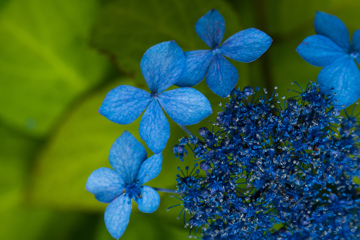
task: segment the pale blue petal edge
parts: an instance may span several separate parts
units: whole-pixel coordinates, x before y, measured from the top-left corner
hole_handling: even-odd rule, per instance
[[[122,178],[117,172],[111,169],[107,168],[100,168],[91,173],[91,174],[88,178],[85,186],[86,190],[95,195],[96,199],[101,202],[108,203],[112,201],[113,199],[121,194],[124,188],[125,181]]]
[[[210,64],[213,57],[213,54],[211,50],[197,50],[195,51],[191,51],[185,52],[186,60],[186,67],[184,72],[181,78],[176,84],[177,86],[184,87],[190,87],[196,85],[202,81],[205,77],[205,76]]]
[[[128,131],[124,131],[122,135],[118,138],[116,140],[113,144],[110,150],[109,159],[111,165],[123,178],[128,184],[133,182],[136,178],[137,174],[142,162],[146,160],[147,156],[145,149],[140,142],[135,139]]]
[[[225,30],[225,23],[224,19],[220,13],[215,9],[212,9],[203,16],[196,22],[195,26],[195,30],[199,37],[212,49],[218,47],[222,41]]]
[[[331,97],[334,97],[334,105],[337,109],[342,109],[352,104],[358,100],[360,96],[360,73],[358,68],[353,59],[352,59],[347,56],[342,58],[330,65],[322,69],[317,77],[317,81],[319,85],[320,90],[325,94]],[[336,93],[335,97],[334,93]]]
[[[149,105],[145,111],[144,115],[143,115],[139,126],[139,130],[140,136],[146,143],[149,148],[155,153],[160,153],[165,147],[168,140],[170,136],[170,127],[169,123],[164,114],[157,100],[154,99]]]
[[[137,179],[141,185],[153,179],[158,176],[161,171],[162,166],[162,162],[163,156],[162,158],[162,153],[158,153],[160,154],[155,154],[143,162],[141,166],[138,174]]]
[[[343,22],[340,19],[333,15],[328,14],[324,12],[318,12],[320,11],[316,12],[314,23],[315,31],[318,34],[328,37],[345,51],[348,51],[350,46],[350,42],[349,33],[347,28]]]
[[[164,43],[157,44],[147,50],[143,56],[140,65],[142,73],[152,93],[159,93],[163,91],[172,85],[176,84],[180,79],[185,69],[186,61],[185,55],[182,50],[175,41],[162,42]]]
[[[330,39],[324,36],[320,35],[314,35],[306,38],[299,44],[296,50],[301,57],[306,61],[312,65],[321,67],[329,65],[333,63],[337,60],[346,55],[347,53]]]
[[[135,199],[135,200],[138,204],[138,208],[141,212],[148,213],[152,213],[157,210],[160,204],[160,197],[156,190],[153,189],[153,188],[146,186],[142,186],[141,193],[142,197],[140,198]]]
[[[199,122],[210,115],[212,112],[211,104],[208,100],[202,93],[195,89],[191,88],[180,88],[164,92],[159,95],[159,101],[161,105],[166,112],[172,120],[179,124],[184,125],[190,125],[195,124]]]
[[[355,31],[353,35],[353,39],[352,50],[354,51],[354,55],[358,64],[360,64],[360,29],[359,29]]]
[[[231,63],[222,56],[220,54],[216,54],[210,66],[207,74],[206,79],[207,84],[212,91],[216,94],[224,98],[228,96],[235,86],[239,78],[237,70]]]
[[[112,201],[108,206],[105,211],[104,218],[106,227],[113,238],[118,239],[123,235],[129,222],[132,206],[131,199],[126,196],[122,195]]]
[[[353,34],[353,37],[352,42],[353,50],[358,51],[356,52],[360,53],[360,29],[356,30]]]
[[[254,61],[258,58],[264,53],[266,52],[272,43],[272,39],[265,33],[260,30],[253,28],[248,28],[250,29],[243,30],[235,34],[230,37],[221,45],[220,50],[221,54],[225,55],[225,56],[240,62],[246,62],[246,63]]]
[[[132,86],[123,85],[117,87],[109,92],[106,96],[98,112],[108,119],[116,123],[121,124],[128,124],[132,122],[139,117],[146,107],[151,100],[150,93]]]

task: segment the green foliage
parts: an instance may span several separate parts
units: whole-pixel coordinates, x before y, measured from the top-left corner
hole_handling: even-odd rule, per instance
[[[28,173],[28,166],[30,165],[31,157],[36,151],[39,145],[39,143],[31,141],[31,140],[13,132],[0,126],[0,165],[1,163],[0,172],[0,197],[1,201],[0,208],[0,212],[2,212],[17,206],[22,202],[23,196],[23,192],[26,186],[26,177]]]
[[[38,206],[34,207],[29,205],[26,197],[29,174],[29,166],[31,165],[33,156],[40,144],[28,138],[7,129],[0,127],[0,197],[0,213],[2,221],[0,225],[0,239],[13,240],[21,239],[32,240],[52,239],[57,240],[68,239],[72,239],[73,226],[78,227],[78,223],[87,219],[78,213],[63,213]]]
[[[59,0],[48,1],[44,0],[13,0],[2,6],[0,16],[0,77],[1,81],[0,94],[0,117],[7,124],[32,135],[41,137],[45,135],[73,100],[81,93],[97,84],[104,76],[107,64],[106,60],[93,50],[89,49],[87,39],[98,5],[96,0],[85,1]]]
[[[335,0],[329,0],[325,1],[317,0],[313,1],[309,0],[304,1],[288,0],[278,0],[276,4],[272,1],[264,1],[268,19],[269,30],[269,34],[283,35],[281,37],[292,38],[306,36],[309,34],[314,33],[313,24],[315,13],[317,11],[323,11],[335,15],[344,21],[351,32],[359,28],[358,19],[358,11],[360,4],[358,0],[345,0],[341,1]]]

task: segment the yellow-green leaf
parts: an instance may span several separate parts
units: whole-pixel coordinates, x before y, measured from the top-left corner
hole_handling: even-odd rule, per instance
[[[98,9],[98,4],[96,0],[83,1],[75,0],[13,0],[2,6],[0,16],[0,117],[6,124],[35,136],[41,137],[45,135],[57,119],[75,97],[92,87],[102,80],[108,61],[89,47],[88,40],[89,32]]]

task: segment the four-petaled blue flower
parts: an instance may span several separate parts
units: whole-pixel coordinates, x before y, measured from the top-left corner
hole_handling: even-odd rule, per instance
[[[272,40],[266,33],[254,28],[250,28],[239,32],[230,37],[220,46],[225,30],[225,22],[221,14],[216,10],[211,10],[198,20],[195,26],[195,30],[198,35],[212,50],[198,50],[185,52],[186,58],[186,69],[180,81],[176,85],[183,87],[187,87],[195,85],[202,81],[206,74],[206,82],[210,89],[216,94],[222,97],[227,97],[236,85],[238,80],[238,74],[237,70],[224,56],[240,62],[252,62],[258,58],[270,47]]]
[[[105,214],[105,223],[108,230],[113,237],[117,239],[122,236],[128,224],[132,207],[132,198],[138,203],[139,210],[146,213],[151,213],[158,209],[160,202],[159,194],[153,188],[141,185],[157,177],[161,170],[162,160],[162,153],[154,155],[147,159],[147,155],[145,149],[129,132],[125,131],[114,143],[111,148],[109,158],[110,164],[115,170],[107,168],[101,168],[94,171],[89,177],[86,184],[86,190],[92,193],[99,202],[110,203],[106,209]]]
[[[297,47],[297,51],[304,60],[315,66],[324,67],[320,72],[317,78],[318,83],[321,91],[326,95],[333,96],[336,92],[334,105],[339,109],[349,106],[356,101],[360,96],[360,72],[354,60],[360,63],[360,29],[354,32],[353,37],[353,44],[350,43],[349,33],[343,22],[335,16],[322,12],[317,12],[314,23],[316,35],[309,36]]]
[[[181,125],[190,125],[195,124],[207,117],[212,113],[211,105],[205,96],[197,90],[190,88],[181,88],[163,92],[172,85],[178,82],[185,68],[186,59],[182,50],[174,41],[159,43],[146,51],[141,61],[140,67],[151,93],[145,91],[131,86],[122,85],[110,91],[107,95],[99,111],[103,115],[113,122],[121,124],[129,124],[139,117],[146,107],[146,109],[140,123],[139,130],[140,136],[146,143],[149,148],[155,153],[161,152],[165,147],[170,135],[170,126],[161,108],[163,108],[172,119],[177,123]]]

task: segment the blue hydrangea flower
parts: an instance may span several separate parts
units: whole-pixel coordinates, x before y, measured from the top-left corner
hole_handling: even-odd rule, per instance
[[[343,22],[335,16],[322,12],[317,12],[314,23],[316,35],[309,36],[297,47],[297,51],[304,60],[315,66],[324,67],[320,72],[317,78],[318,83],[322,92],[330,96],[337,94],[334,98],[335,102],[334,104],[337,108],[341,109],[350,105],[356,101],[360,96],[360,73],[355,61],[360,62],[360,29],[354,32],[353,37],[353,44],[350,43],[349,33]]]
[[[122,236],[128,224],[132,207],[132,198],[137,202],[139,210],[146,213],[151,213],[158,209],[160,202],[160,198],[158,193],[153,188],[142,185],[158,176],[161,170],[162,160],[162,153],[154,155],[148,159],[145,149],[129,132],[125,131],[114,143],[110,150],[109,161],[114,170],[107,168],[101,168],[94,171],[89,177],[86,184],[86,190],[93,194],[98,201],[106,203],[110,203],[105,211],[105,223],[108,230],[113,237],[117,239]]]
[[[212,50],[198,50],[185,52],[186,60],[186,69],[180,81],[176,85],[183,87],[187,87],[195,85],[202,81],[206,74],[206,82],[210,89],[216,94],[222,97],[228,96],[238,81],[238,74],[237,70],[225,57],[241,62],[252,62],[258,58],[270,47],[272,40],[266,33],[254,28],[250,28],[239,32],[233,35],[229,38],[220,46],[225,30],[225,22],[223,17],[217,10],[213,9],[198,20],[195,26],[195,30],[198,35]]]
[[[196,159],[193,170],[187,167],[177,175],[177,185],[181,203],[176,205],[182,208],[179,215],[183,214],[186,227],[190,228],[190,236],[207,240],[264,240],[337,239],[360,239],[360,186],[351,180],[360,173],[360,123],[357,115],[347,114],[343,118],[334,110],[331,99],[319,91],[317,83],[310,83],[305,89],[301,89],[294,98],[280,100],[277,93],[270,94],[266,91],[249,87],[232,91],[229,102],[222,105],[223,111],[219,112],[212,129],[199,128],[200,139],[194,136],[180,139],[180,143],[173,148],[175,155],[182,160],[186,154],[186,148],[190,149]],[[282,224],[281,228],[277,231],[274,224]]]
[[[177,45],[175,41],[169,41],[155,45],[146,51],[141,61],[140,65],[142,73],[146,81],[151,93],[145,91],[132,86],[122,85],[110,91],[104,100],[99,110],[100,113],[113,122],[121,124],[129,124],[139,117],[146,107],[146,109],[140,123],[139,130],[140,135],[150,149],[155,153],[161,152],[165,147],[170,135],[170,126],[161,108],[163,108],[172,119],[177,123],[181,125],[190,125],[198,123],[212,113],[211,105],[205,96],[197,90],[190,88],[182,88],[163,92],[172,85],[178,82],[185,68],[186,60],[182,49]]]

